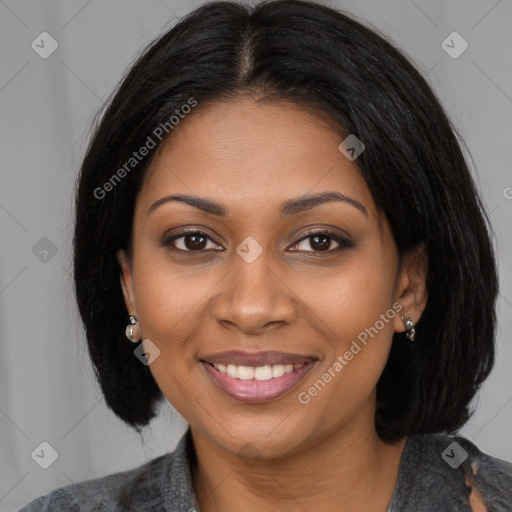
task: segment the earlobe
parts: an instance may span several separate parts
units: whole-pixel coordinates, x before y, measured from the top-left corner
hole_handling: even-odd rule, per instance
[[[418,245],[403,255],[399,275],[397,281],[396,297],[402,308],[399,315],[395,318],[395,332],[403,332],[407,329],[400,316],[413,319],[414,324],[418,322],[426,306],[428,298],[428,292],[426,284],[427,268],[428,263],[424,243]]]

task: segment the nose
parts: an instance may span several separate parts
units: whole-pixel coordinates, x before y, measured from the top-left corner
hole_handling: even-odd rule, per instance
[[[295,320],[297,308],[297,298],[275,263],[270,261],[266,250],[256,260],[249,263],[237,254],[233,253],[233,261],[231,269],[222,281],[222,289],[217,298],[214,305],[214,317],[222,326],[240,331],[246,334],[257,334],[290,324]]]

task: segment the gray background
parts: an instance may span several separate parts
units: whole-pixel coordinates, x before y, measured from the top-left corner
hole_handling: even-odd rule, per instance
[[[187,425],[169,405],[141,438],[121,423],[106,407],[91,370],[70,284],[73,184],[87,144],[91,120],[139,49],[202,1],[72,0],[0,0],[0,142],[1,146],[0,217],[0,344],[0,511],[12,511],[39,495],[66,484],[131,468],[173,448]],[[497,365],[476,402],[477,413],[461,432],[487,453],[512,461],[511,423],[512,419],[511,331],[512,327],[512,225],[512,140],[512,0],[451,0],[447,2],[424,0],[349,0],[329,3],[344,8],[388,34],[410,56],[434,88],[470,149],[475,166],[473,170],[494,226],[501,276]],[[47,469],[42,469],[30,455],[45,440],[58,451],[58,459]],[[455,30],[470,44],[467,50],[455,60],[440,45]],[[60,45],[51,56],[44,60],[30,46],[46,30]]]

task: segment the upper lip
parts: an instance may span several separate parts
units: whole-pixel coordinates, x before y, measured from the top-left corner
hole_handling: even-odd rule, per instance
[[[251,366],[256,367],[270,365],[275,365],[302,364],[307,362],[316,360],[317,358],[300,354],[288,353],[270,350],[270,351],[249,352],[239,351],[227,351],[206,355],[200,358],[201,361],[218,364],[230,364],[244,366]]]

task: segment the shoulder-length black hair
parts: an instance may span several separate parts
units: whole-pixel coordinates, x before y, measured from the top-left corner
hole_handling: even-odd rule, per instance
[[[124,335],[127,317],[121,290],[116,250],[130,250],[135,199],[151,159],[163,139],[155,133],[172,137],[172,129],[187,105],[248,94],[268,100],[287,99],[338,122],[341,138],[354,133],[367,147],[356,161],[376,204],[388,219],[399,255],[423,242],[428,260],[427,284],[429,299],[416,328],[416,340],[410,344],[402,334],[395,333],[389,359],[377,386],[376,428],[380,438],[388,443],[414,433],[455,432],[471,417],[470,402],[493,367],[498,279],[488,220],[458,142],[458,135],[430,87],[404,54],[380,34],[343,13],[307,0],[277,0],[250,6],[224,0],[203,5],[158,38],[140,55],[115,91],[94,130],[78,179],[74,241],[74,278],[77,301],[95,371],[109,407],[124,421],[139,431],[156,415],[156,406],[163,396],[150,372],[133,354],[133,346]],[[149,148],[146,156],[131,160],[134,152],[143,147]]]

